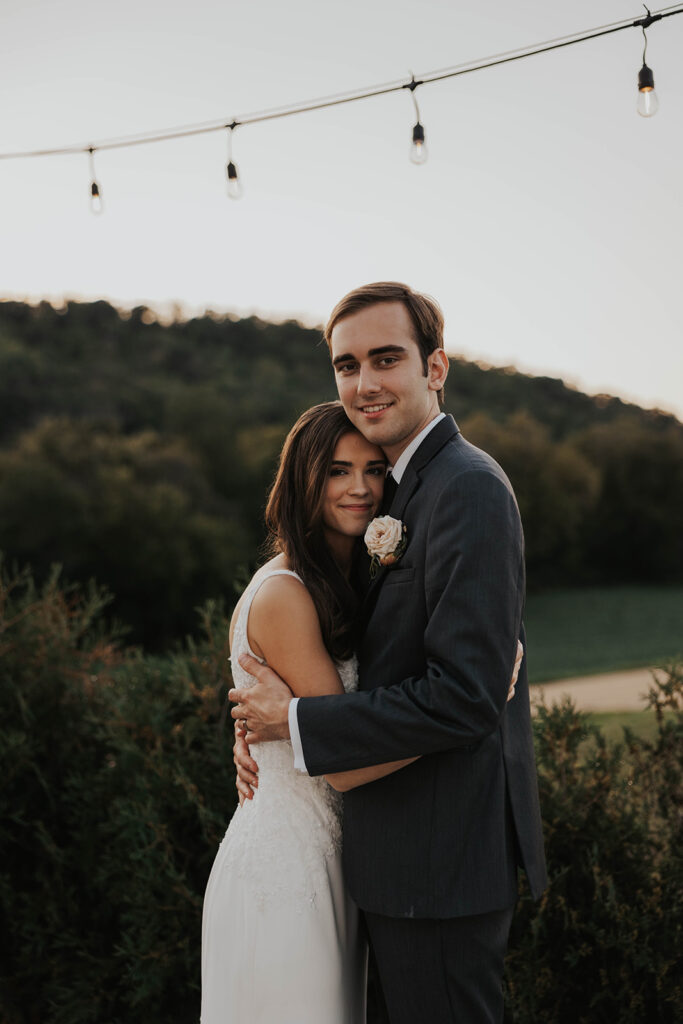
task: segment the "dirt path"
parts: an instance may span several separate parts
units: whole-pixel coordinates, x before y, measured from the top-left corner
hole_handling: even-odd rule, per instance
[[[620,711],[643,710],[645,705],[642,695],[646,694],[652,682],[652,677],[649,669],[632,670],[563,680],[530,687],[532,703],[543,692],[547,705],[559,700],[567,693],[573,700],[578,709],[586,711]]]

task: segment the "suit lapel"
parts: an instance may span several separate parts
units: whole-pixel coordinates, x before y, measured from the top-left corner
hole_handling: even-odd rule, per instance
[[[419,477],[413,465],[411,460],[404,473],[400,483],[392,501],[388,515],[400,520],[404,513],[407,505],[419,485]]]
[[[415,471],[408,466],[394,497],[389,510],[385,514],[397,519],[401,518],[409,501],[419,484],[419,479]],[[380,566],[376,574],[371,580],[365,595],[365,601],[366,607],[376,593],[380,584],[391,567]]]
[[[430,431],[414,454],[406,468],[387,514],[396,519],[401,520],[410,501],[419,487],[421,470],[434,458],[447,442],[460,431],[452,416],[448,415]],[[391,567],[380,567],[376,575],[371,581],[364,598],[364,612],[368,617],[372,606],[378,595],[380,586]],[[410,536],[408,535],[408,546],[410,543]]]

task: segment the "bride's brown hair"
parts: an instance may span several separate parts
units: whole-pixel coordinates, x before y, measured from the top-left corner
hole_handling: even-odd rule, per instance
[[[327,402],[313,407],[302,414],[291,429],[284,443],[276,476],[269,495],[265,516],[269,536],[269,554],[284,553],[292,569],[299,574],[310,593],[316,607],[326,648],[334,659],[348,658],[353,653],[357,597],[333,557],[325,540],[323,524],[323,509],[326,485],[329,478],[334,451],[340,438],[356,429],[346,415],[340,402]]]

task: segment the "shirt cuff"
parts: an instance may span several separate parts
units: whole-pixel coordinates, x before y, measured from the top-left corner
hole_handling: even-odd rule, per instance
[[[289,702],[288,715],[288,719],[290,734],[290,739],[295,757],[294,762],[295,769],[304,774],[308,774],[308,770],[306,766],[302,746],[299,729],[297,713],[297,705],[300,698],[294,698]]]

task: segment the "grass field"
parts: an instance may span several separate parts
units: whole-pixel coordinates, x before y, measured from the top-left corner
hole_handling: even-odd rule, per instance
[[[650,666],[683,655],[683,587],[638,587],[632,586],[550,591],[529,596],[525,614],[530,682],[537,683],[577,676]]]
[[[655,739],[657,729],[655,712],[650,710],[629,712],[609,712],[593,713],[589,715],[590,721],[599,727],[608,741],[613,742],[623,741],[623,726],[629,727],[636,735],[651,741]]]

